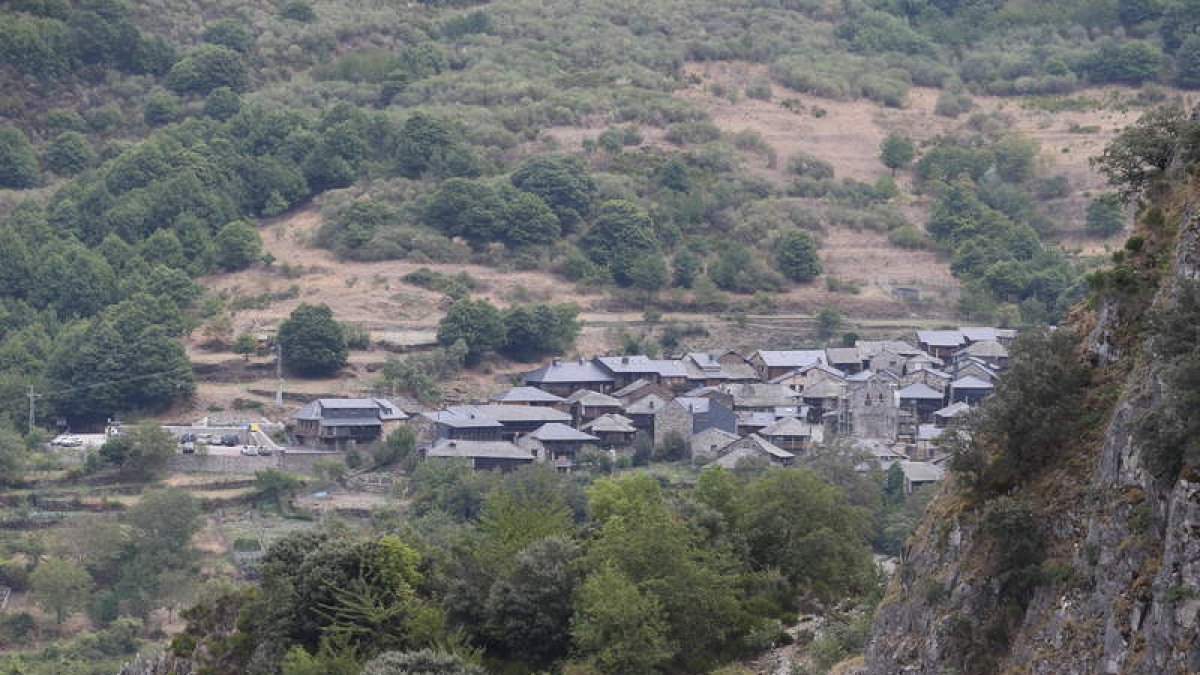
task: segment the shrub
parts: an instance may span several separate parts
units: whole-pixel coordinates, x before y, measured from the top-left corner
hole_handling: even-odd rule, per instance
[[[1114,235],[1124,230],[1126,217],[1124,207],[1119,196],[1115,193],[1107,193],[1094,198],[1089,203],[1086,211],[1085,226],[1089,233],[1096,236],[1105,237]]]
[[[34,186],[39,181],[39,169],[38,160],[33,148],[24,132],[14,127],[0,127],[0,188],[26,188]]]
[[[789,158],[786,171],[799,177],[817,180],[833,179],[834,175],[834,170],[831,164],[825,161],[808,154],[801,153]]]
[[[87,168],[95,161],[96,155],[91,145],[83,134],[75,131],[68,131],[57,135],[46,148],[43,154],[43,163],[48,169],[56,174],[64,176],[77,174]]]
[[[776,260],[780,271],[791,280],[799,282],[807,282],[817,277],[822,272],[815,239],[808,232],[792,229],[783,234],[775,241]]]

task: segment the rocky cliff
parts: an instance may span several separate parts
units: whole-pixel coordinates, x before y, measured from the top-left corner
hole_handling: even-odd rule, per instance
[[[1173,393],[1145,323],[1146,304],[1152,298],[1156,309],[1170,308],[1187,282],[1200,278],[1200,209],[1179,196],[1164,220],[1179,224],[1144,236],[1148,248],[1159,247],[1151,264],[1157,276],[1146,293],[1104,296],[1090,309],[1080,309],[1071,320],[1084,339],[1081,348],[1094,365],[1091,399],[1105,402],[1093,435],[1015,490],[1013,497],[1030,505],[1044,537],[1047,555],[1033,593],[1018,609],[1003,602],[999,582],[988,573],[989,544],[981,533],[981,509],[952,484],[947,484],[914,537],[877,613],[866,656],[865,672],[871,675],[1010,672],[1029,673],[1200,673],[1200,472],[1189,466],[1164,481],[1147,467],[1151,444],[1144,420],[1147,413]]]

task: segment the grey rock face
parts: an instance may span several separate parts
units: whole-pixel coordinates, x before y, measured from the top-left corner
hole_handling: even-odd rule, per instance
[[[1052,510],[1043,525],[1050,545],[1055,580],[1042,585],[1029,603],[1018,630],[1010,636],[1008,649],[993,666],[996,671],[1048,674],[1200,673],[1200,483],[1196,476],[1185,476],[1173,485],[1161,485],[1145,469],[1137,431],[1139,418],[1164,394],[1160,367],[1148,351],[1127,378],[1122,394],[1095,455],[1080,459],[1077,472],[1054,476],[1064,493],[1078,493],[1076,481],[1087,483],[1082,496]],[[877,614],[865,658],[868,675],[916,674],[933,675],[961,666],[961,655],[947,652],[949,635],[999,610],[994,584],[972,567],[970,552],[979,514],[971,510],[947,523],[927,514]],[[1182,223],[1173,279],[1160,291],[1159,303],[1171,303],[1180,279],[1200,279],[1200,217],[1188,208]],[[1085,348],[1099,363],[1111,363],[1120,357],[1112,343],[1121,309],[1114,303],[1101,303],[1096,328],[1085,337]],[[946,494],[930,510],[930,515],[953,496]],[[1054,505],[1055,494],[1041,494],[1038,498]]]

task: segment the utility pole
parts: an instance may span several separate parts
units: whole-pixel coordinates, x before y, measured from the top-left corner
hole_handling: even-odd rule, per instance
[[[34,387],[30,385],[27,392],[27,396],[29,400],[28,419],[28,430],[32,432],[35,427],[35,401],[42,396],[34,392]]]
[[[283,405],[283,387],[284,383],[282,371],[282,346],[276,338],[275,350],[276,354],[276,364],[277,386],[275,404],[277,408],[282,409]]]

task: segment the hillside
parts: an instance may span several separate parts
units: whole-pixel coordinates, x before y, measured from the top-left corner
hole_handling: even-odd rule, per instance
[[[1074,313],[1069,324],[1079,341],[1063,358],[1089,363],[1087,382],[1078,401],[1026,399],[1029,406],[1051,405],[1058,425],[1072,404],[1083,420],[1065,446],[1036,449],[1046,453],[1010,482],[1008,497],[994,494],[986,476],[1016,451],[986,434],[973,445],[994,463],[982,471],[971,449],[959,448],[958,479],[931,504],[923,524],[908,544],[902,565],[879,608],[867,651],[865,673],[1011,672],[1066,673],[1192,673],[1200,662],[1196,591],[1200,584],[1196,543],[1195,365],[1196,341],[1190,326],[1197,312],[1197,248],[1200,244],[1196,185],[1189,171],[1195,160],[1193,141],[1167,134],[1159,139],[1175,143],[1175,162],[1132,186],[1146,189],[1139,229],[1112,271],[1094,277],[1094,300]],[[1029,427],[1037,425],[1037,413],[1025,412]]]

